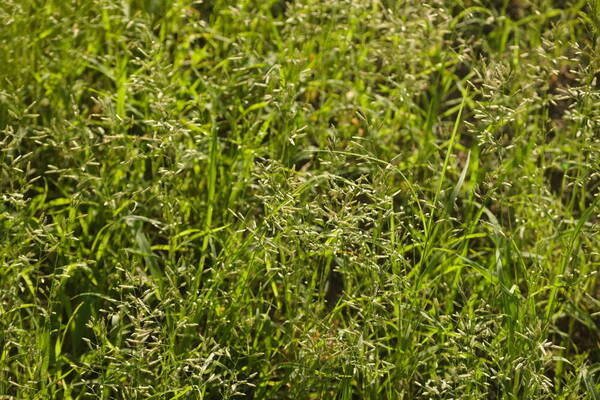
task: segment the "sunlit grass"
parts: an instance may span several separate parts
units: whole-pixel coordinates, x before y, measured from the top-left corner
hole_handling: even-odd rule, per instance
[[[600,289],[599,270],[600,102],[599,9],[596,1],[499,1],[277,0],[209,1],[11,0],[0,8],[0,399],[548,399],[600,399]]]

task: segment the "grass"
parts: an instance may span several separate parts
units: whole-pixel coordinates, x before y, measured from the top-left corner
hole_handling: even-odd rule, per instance
[[[0,399],[600,399],[600,52],[600,4],[596,1],[525,0],[521,1],[262,0],[214,1],[7,0],[0,11]]]

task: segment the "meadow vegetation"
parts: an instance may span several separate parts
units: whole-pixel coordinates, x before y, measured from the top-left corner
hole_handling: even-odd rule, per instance
[[[600,399],[600,2],[565,0],[5,0],[0,8],[0,399]]]

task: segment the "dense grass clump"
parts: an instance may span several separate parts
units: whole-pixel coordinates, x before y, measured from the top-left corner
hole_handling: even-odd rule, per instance
[[[241,0],[237,1],[147,0],[7,0],[0,10],[0,399],[600,399],[600,5],[599,1],[511,0]]]

